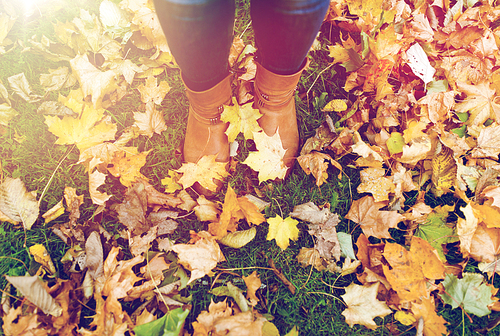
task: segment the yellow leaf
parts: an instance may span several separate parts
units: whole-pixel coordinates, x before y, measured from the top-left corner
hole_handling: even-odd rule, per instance
[[[438,148],[440,144],[441,149],[438,153],[433,156],[432,163],[432,180],[437,190],[437,196],[440,196],[444,193],[448,191],[455,183],[457,176],[457,165],[453,155],[453,151],[447,147],[439,143],[438,144]]]
[[[224,236],[223,238],[219,239],[219,242],[224,245],[234,248],[240,248],[244,246],[254,239],[257,231],[255,227],[253,227],[247,230],[239,231],[232,232]]]
[[[500,123],[500,104],[495,103],[495,90],[490,88],[489,82],[485,81],[477,85],[472,85],[461,82],[457,82],[457,88],[467,95],[467,96],[463,102],[456,104],[455,109],[458,112],[469,112],[470,114],[467,124],[480,126],[489,118],[493,119]]]
[[[278,214],[275,218],[270,218],[266,221],[269,223],[269,231],[267,236],[267,240],[275,239],[278,246],[284,251],[289,245],[289,240],[297,240],[299,235],[299,231],[297,227],[298,221],[290,217],[283,219]]]
[[[165,187],[165,192],[168,193],[172,193],[176,191],[176,190],[180,190],[183,189],[181,185],[177,183],[179,179],[181,174],[178,173],[173,170],[169,170],[168,173],[168,177],[163,178],[161,181],[162,185],[166,186]]]
[[[65,116],[61,119],[56,116],[45,116],[45,123],[48,125],[49,131],[58,137],[56,144],[75,144],[81,151],[101,143],[108,140],[113,140],[117,129],[116,124],[110,123],[110,119],[103,117],[104,113],[104,109],[95,109],[86,104],[80,118],[74,118],[70,116]]]
[[[279,134],[279,129],[271,138],[263,132],[254,132],[254,139],[258,152],[251,152],[243,163],[249,166],[254,170],[260,172],[258,173],[259,183],[270,179],[272,180],[277,178],[282,179],[284,178],[288,169],[283,160],[283,158],[286,152],[282,144]]]
[[[217,155],[208,155],[202,157],[196,164],[191,162],[185,163],[176,171],[184,174],[178,181],[183,187],[185,189],[193,185],[194,183],[199,182],[201,186],[211,191],[215,192],[217,188],[217,184],[213,180],[223,181],[221,180],[228,175],[226,168],[227,163],[215,161]]]
[[[381,168],[367,168],[362,170],[360,174],[362,183],[358,186],[357,191],[361,193],[367,192],[372,194],[375,202],[379,202],[384,201],[389,199],[389,193],[393,193],[395,190],[395,185],[389,178],[385,177],[385,169]]]
[[[337,63],[343,63],[349,61],[350,59],[349,53],[347,49],[341,45],[337,43],[336,45],[328,47],[330,52],[328,56],[334,58],[334,60],[332,63],[336,64]]]
[[[30,247],[29,250],[32,255],[37,263],[41,264],[44,268],[50,272],[50,274],[55,274],[56,270],[52,261],[49,254],[46,249],[42,244],[37,244]]]
[[[145,165],[147,156],[151,150],[139,153],[134,155],[130,155],[124,151],[116,153],[114,158],[112,161],[113,167],[108,167],[108,171],[115,177],[120,177],[120,181],[124,186],[129,187],[137,178],[141,178],[147,180],[145,176],[140,173],[140,169]]]
[[[403,132],[403,137],[405,141],[405,143],[410,143],[411,140],[424,136],[426,134],[422,131],[427,128],[427,124],[421,121],[411,120],[407,122],[407,127]]]
[[[397,311],[394,316],[395,319],[404,325],[409,326],[416,322],[416,319],[413,314],[404,312],[405,311]]]
[[[65,209],[63,205],[63,201],[62,200],[59,202],[45,213],[41,216],[45,219],[45,222],[46,224],[55,219],[61,215],[65,212]]]
[[[253,133],[258,132],[262,130],[257,121],[262,115],[259,110],[252,107],[253,103],[248,103],[241,106],[238,104],[237,99],[233,97],[233,105],[224,106],[224,110],[221,115],[221,120],[225,122],[229,122],[229,126],[225,133],[228,137],[229,142],[233,142],[239,133],[243,133],[245,139],[254,139]]]
[[[157,78],[153,76],[149,76],[144,84],[139,85],[137,88],[141,94],[141,101],[144,103],[152,102],[158,105],[160,105],[163,100],[165,96],[170,90],[169,84],[165,81],[160,82],[160,85],[157,84]]]
[[[347,110],[347,105],[344,100],[340,99],[334,99],[327,103],[327,104],[323,109],[322,111],[328,111],[342,112]]]

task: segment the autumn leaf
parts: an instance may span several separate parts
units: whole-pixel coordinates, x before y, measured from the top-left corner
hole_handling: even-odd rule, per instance
[[[327,180],[328,176],[327,170],[329,165],[328,164],[328,159],[332,162],[334,161],[330,155],[315,151],[308,154],[302,155],[297,158],[298,162],[304,171],[308,176],[311,172],[316,179],[316,184],[318,187],[322,185]]]
[[[236,231],[238,221],[244,217],[240,210],[241,210],[237,200],[237,196],[229,184],[228,189],[227,189],[221,214],[218,222],[214,222],[209,225],[209,231],[211,234],[219,239],[227,235],[228,231],[232,232]]]
[[[498,159],[498,155],[500,154],[500,125],[495,123],[487,127],[481,128],[479,135],[477,139],[477,145],[472,151],[472,156],[476,158],[480,158],[485,157],[487,158]]]
[[[146,104],[151,102],[159,106],[163,100],[165,96],[170,90],[170,86],[166,81],[162,81],[158,86],[157,82],[157,78],[153,76],[147,76],[145,83],[139,85],[137,88],[141,94],[141,101]]]
[[[218,218],[220,211],[219,211],[216,203],[206,199],[204,195],[200,195],[198,199],[196,200],[197,204],[193,209],[199,221],[207,221],[216,222]]]
[[[29,250],[31,254],[32,254],[35,261],[43,266],[49,273],[50,274],[55,274],[56,270],[54,265],[51,259],[50,255],[47,251],[44,245],[40,244],[36,244],[31,246],[30,246]]]
[[[75,144],[82,151],[96,145],[108,140],[114,140],[115,134],[117,130],[116,124],[110,122],[110,118],[104,117],[104,109],[95,109],[88,105],[84,105],[83,110],[79,118],[75,118],[70,116],[64,116],[62,119],[57,116],[45,116],[45,122],[52,133],[58,137],[56,144],[66,145],[67,144]]]
[[[478,126],[483,124],[486,120],[490,118],[500,123],[500,105],[494,102],[495,90],[490,88],[488,82],[484,81],[476,85],[467,84],[459,81],[457,84],[458,89],[467,95],[467,96],[463,102],[456,104],[455,111],[463,113],[468,111],[470,115],[468,124]]]
[[[39,215],[39,205],[35,197],[36,193],[30,192],[27,191],[24,184],[20,178],[13,179],[8,177],[0,184],[0,211],[14,222],[22,222],[25,230],[30,230],[37,219]]]
[[[269,231],[266,239],[269,240],[275,239],[278,246],[284,251],[289,245],[289,240],[297,240],[299,235],[299,231],[297,227],[298,221],[290,217],[284,219],[277,215],[275,217],[267,219],[267,221],[269,224]]]
[[[188,284],[193,282],[193,281],[211,273],[211,270],[216,267],[217,263],[225,260],[224,256],[221,251],[219,246],[212,235],[205,231],[202,231],[197,234],[201,239],[197,240],[194,245],[186,244],[176,244],[172,246],[172,250],[178,254],[180,264],[181,264],[191,271],[191,275]]]
[[[150,104],[146,106],[146,112],[134,112],[134,118],[135,122],[134,125],[138,127],[140,134],[144,134],[151,138],[154,133],[160,134],[167,129],[164,118],[160,112],[156,109],[154,105]]]
[[[302,247],[297,256],[297,261],[305,267],[306,266],[313,266],[316,270],[320,272],[327,268],[324,264],[324,260],[321,257],[318,250],[315,248],[310,248]]]
[[[372,320],[376,317],[384,317],[392,312],[384,302],[377,300],[378,287],[380,283],[378,282],[366,287],[352,283],[345,289],[346,293],[341,296],[347,307],[342,313],[346,319],[346,321],[351,328],[356,324],[360,324],[365,326],[372,330],[377,328],[377,324]]]
[[[432,181],[436,189],[436,195],[440,196],[448,191],[452,187],[454,186],[457,178],[457,165],[454,158],[452,150],[438,142],[438,149],[436,149],[436,153],[432,159]]]
[[[474,314],[481,317],[490,314],[491,312],[487,305],[493,303],[491,288],[485,283],[483,283],[485,279],[481,274],[471,273],[464,273],[462,278],[458,279],[454,274],[447,274],[443,284],[445,291],[444,293],[440,295],[444,303],[451,305],[453,309],[463,305],[464,310],[469,313]]]
[[[92,172],[89,171],[89,193],[91,197],[93,203],[98,205],[102,205],[112,197],[104,191],[104,193],[97,190],[99,187],[105,183],[106,175],[96,169]]]
[[[52,296],[47,291],[41,279],[37,275],[33,276],[11,276],[5,275],[6,280],[10,282],[24,296],[32,303],[39,308],[46,314],[49,314],[56,317],[61,315],[62,311],[61,307],[56,302]]]
[[[81,85],[84,96],[91,95],[94,108],[99,108],[105,95],[115,91],[117,87],[115,76],[116,76],[115,72],[111,70],[105,71],[101,71],[89,62],[87,56],[83,55],[79,55],[70,61],[71,67]]]
[[[389,178],[385,177],[385,169],[381,168],[366,168],[360,172],[361,179],[361,183],[357,189],[359,193],[367,192],[372,193],[375,202],[385,201],[389,199],[389,193],[393,193],[395,190],[395,186],[393,182]]]
[[[124,151],[115,153],[113,160],[111,162],[112,166],[108,166],[108,171],[114,176],[120,178],[120,181],[124,186],[129,187],[137,179],[142,179],[147,180],[145,176],[143,176],[140,170],[145,164],[147,155],[152,151],[150,150],[144,152],[133,155],[129,155],[128,153]]]
[[[168,312],[162,317],[151,322],[139,325],[134,328],[135,335],[140,336],[154,336],[167,335],[169,334],[174,335],[178,335],[183,329],[184,323],[186,318],[190,311],[188,309],[184,311],[181,307]]]
[[[185,163],[176,171],[184,174],[178,181],[183,187],[185,189],[192,186],[197,182],[199,182],[201,186],[213,192],[217,190],[217,185],[213,180],[221,180],[228,175],[228,173],[225,168],[227,163],[221,162],[215,162],[217,155],[208,155],[202,157],[196,164],[191,162]]]
[[[400,221],[403,220],[403,216],[395,211],[379,211],[381,207],[385,206],[385,202],[375,202],[373,197],[369,196],[366,196],[353,202],[349,211],[345,218],[360,224],[363,231],[367,236],[374,236],[378,238],[391,238],[388,229],[391,228],[395,228]]]
[[[436,309],[434,302],[433,297],[425,297],[427,298],[422,298],[421,303],[412,302],[411,307],[411,311],[417,320],[421,318],[423,319],[424,323],[423,331],[424,335],[434,335],[439,336],[447,334],[447,329],[445,325],[447,322],[443,317],[437,314]]]
[[[282,179],[284,178],[288,169],[283,160],[283,158],[286,152],[283,147],[279,134],[279,129],[271,138],[263,132],[253,132],[254,139],[258,152],[250,152],[247,158],[241,163],[248,165],[254,170],[260,172],[258,173],[259,183],[267,180]]]
[[[262,115],[259,110],[253,108],[253,102],[248,103],[240,106],[235,98],[233,96],[233,105],[224,106],[224,110],[221,115],[221,120],[225,122],[229,122],[229,125],[225,133],[228,137],[228,142],[233,142],[239,133],[243,133],[245,139],[254,139],[254,132],[258,132],[262,130],[257,121]]]

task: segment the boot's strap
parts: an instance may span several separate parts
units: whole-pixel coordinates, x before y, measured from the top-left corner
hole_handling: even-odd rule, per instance
[[[206,113],[208,112],[206,111],[202,114],[207,115],[212,115],[209,117],[205,117],[200,114],[197,110],[197,106],[192,105],[191,111],[193,112],[193,115],[196,120],[204,124],[209,125],[216,125],[222,123],[221,119],[220,118],[224,108],[223,104],[215,108],[216,112],[217,113],[213,113],[215,111],[208,111],[212,113]]]
[[[297,87],[294,88],[281,94],[269,95],[262,92],[256,82],[254,88],[256,100],[259,107],[279,107],[284,106],[290,102],[290,100],[294,98],[294,94]]]

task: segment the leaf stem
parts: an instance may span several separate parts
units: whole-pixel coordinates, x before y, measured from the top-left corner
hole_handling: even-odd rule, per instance
[[[67,151],[54,170],[45,187],[42,192],[42,193],[38,202],[39,207],[40,205],[42,200],[48,189],[52,181],[55,176],[55,174],[60,166],[62,165],[62,163],[68,156],[73,150],[75,148],[76,144],[73,144],[71,148]]]

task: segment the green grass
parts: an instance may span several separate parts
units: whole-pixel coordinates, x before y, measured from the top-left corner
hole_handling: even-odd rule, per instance
[[[206,310],[211,300],[221,300],[208,293],[212,287],[222,285],[229,281],[241,286],[240,278],[257,270],[263,285],[259,293],[261,301],[256,308],[260,313],[273,315],[274,323],[283,336],[296,325],[302,335],[389,335],[389,330],[396,331],[401,335],[415,335],[415,329],[404,326],[390,318],[376,320],[382,327],[372,331],[360,326],[348,327],[341,313],[345,307],[340,297],[344,292],[343,288],[358,280],[355,275],[342,276],[301,267],[295,259],[301,247],[313,247],[314,241],[307,233],[307,225],[300,222],[301,236],[284,251],[266,239],[268,226],[265,222],[257,228],[257,237],[242,249],[222,248],[227,261],[219,264],[215,271],[218,275],[215,285],[208,276],[196,282],[188,291],[192,298],[192,309],[187,319],[187,330],[201,311]],[[56,138],[49,132],[42,116],[36,113],[37,104],[29,104],[14,94],[12,98],[13,107],[19,112],[19,116],[10,122],[9,127],[1,127],[0,157],[3,176],[21,177],[29,191],[35,190],[39,198],[54,171],[71,146],[54,145]],[[329,182],[317,188],[313,177],[305,174],[297,163],[288,180],[263,193],[270,204],[265,216],[287,215],[296,205],[311,201],[318,205],[331,204],[331,210],[342,217],[346,215],[353,199],[357,199],[356,187],[359,183],[359,172],[349,167],[355,157],[348,155],[340,159],[345,169],[341,179],[337,179],[338,169],[329,168]],[[177,69],[167,69],[158,79],[167,81],[172,88],[160,107],[169,128],[160,135],[135,139],[131,145],[139,147],[140,151],[153,149],[142,172],[158,190],[162,190],[160,180],[167,175],[168,170],[180,167],[182,161],[174,154],[182,141],[186,123],[188,102]],[[300,134],[302,141],[312,136],[325,117],[321,109],[326,101],[335,98],[349,98],[342,89],[345,72],[342,67],[337,66],[321,73],[329,65],[328,52],[325,46],[335,39],[329,26],[324,26],[320,38],[324,49],[311,53],[311,67],[302,77],[299,85],[297,107]],[[68,248],[50,229],[51,225],[67,222],[67,214],[46,225],[40,218],[29,232],[4,221],[0,227],[0,274],[23,275],[33,262],[27,247],[37,244],[46,246],[58,271],[58,277],[67,279],[71,276],[64,271],[60,260]],[[112,234],[117,234],[123,227],[111,210],[94,217],[96,206],[92,204],[88,191],[87,176],[82,165],[76,165],[79,153],[75,148],[64,160],[41,203],[41,214],[61,200],[65,186],[73,187],[86,198],[81,210],[81,222],[92,220],[100,224]],[[16,22],[9,37],[24,43],[34,35],[54,38],[53,24],[70,20],[84,8],[96,13],[98,2],[61,1],[53,8],[40,7],[42,15]],[[39,84],[39,75],[67,63],[50,61],[29,51],[23,52],[19,46],[8,53],[0,56],[0,79],[6,86],[8,77],[24,71],[34,92],[43,96],[44,90]],[[136,87],[143,82],[137,78],[129,89],[129,93],[119,104],[108,109],[120,132],[133,123],[133,113],[140,109],[140,98]],[[441,304],[438,311],[450,322],[449,329],[452,334],[462,335],[464,322],[466,335],[474,335],[473,330],[486,325],[489,319],[499,316],[498,312],[469,322],[460,309],[451,310]],[[239,165],[236,173],[230,176],[227,182],[240,194],[253,192],[253,187],[261,188],[270,182],[259,184],[253,172],[247,166]],[[235,32],[250,44],[253,34],[249,19],[249,1],[238,0]],[[179,220],[179,229],[170,237],[178,242],[188,242],[190,230],[198,231],[207,229],[206,223],[202,223],[192,214]],[[109,177],[103,191],[113,194],[112,202],[123,200],[125,189],[115,178]],[[273,260],[276,265],[297,290],[293,295],[269,268],[268,259]],[[362,230],[353,223],[345,219],[338,225],[338,231],[352,233],[355,240]],[[91,299],[82,313],[81,326],[88,326],[95,304]],[[446,195],[438,200],[430,196],[425,201],[433,206],[450,203]],[[240,160],[246,156],[251,146],[250,142],[241,144]],[[477,271],[477,263],[470,261],[466,267],[466,271]],[[127,242],[121,238],[116,240],[127,254]],[[141,57],[141,51],[133,49],[129,57]],[[56,93],[49,93],[47,100],[56,100]],[[496,327],[490,334],[500,335],[500,328]],[[6,280],[1,277],[0,288],[5,288]],[[224,196],[222,191],[216,197],[223,202]],[[407,195],[409,200],[407,207],[416,200]],[[395,239],[404,239],[400,230]],[[131,303],[126,305],[132,310],[137,307]],[[498,276],[493,284],[500,287]],[[324,92],[328,98],[319,99]],[[17,4],[16,10],[21,11],[21,5]],[[18,135],[25,139],[18,142]]]

